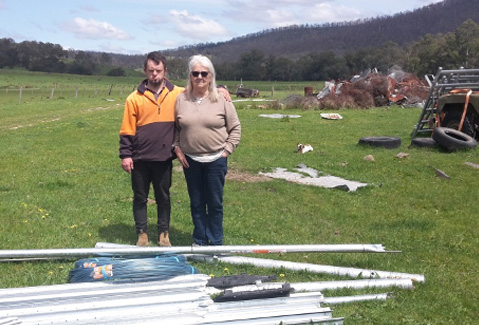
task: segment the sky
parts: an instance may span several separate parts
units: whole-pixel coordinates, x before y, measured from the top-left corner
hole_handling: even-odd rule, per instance
[[[15,42],[30,41],[59,44],[66,49],[124,54],[143,54],[155,50],[162,50],[203,43],[213,43],[226,41],[239,37],[269,29],[293,25],[314,24],[320,25],[327,23],[353,21],[358,19],[371,18],[409,11],[444,0],[215,0],[205,0],[197,1],[175,0],[166,1],[154,0],[141,1],[137,0],[52,0],[44,1],[0,0],[0,38],[12,38]]]

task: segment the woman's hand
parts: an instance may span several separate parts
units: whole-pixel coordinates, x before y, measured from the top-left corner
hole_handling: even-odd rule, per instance
[[[189,165],[184,154],[179,146],[176,146],[174,150],[175,153],[181,165],[185,168],[189,168]]]

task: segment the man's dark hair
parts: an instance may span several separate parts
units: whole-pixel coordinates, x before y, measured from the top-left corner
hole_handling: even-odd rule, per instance
[[[148,53],[144,63],[144,69],[145,67],[146,69],[148,60],[151,60],[158,64],[161,62],[162,62],[164,67],[166,68],[166,60],[165,56],[162,55],[161,52],[157,51],[153,51],[153,52]]]

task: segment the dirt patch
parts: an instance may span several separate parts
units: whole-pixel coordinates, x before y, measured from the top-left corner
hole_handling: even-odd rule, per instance
[[[229,169],[225,179],[230,180],[242,182],[265,182],[273,180],[269,177],[261,175],[255,175],[246,173],[230,168]],[[174,166],[173,169],[176,172],[183,172],[183,170],[182,166]]]
[[[255,175],[241,172],[237,170],[231,169],[230,169],[227,174],[226,179],[231,180],[242,182],[265,182],[273,180],[269,177],[268,177],[261,175]]]

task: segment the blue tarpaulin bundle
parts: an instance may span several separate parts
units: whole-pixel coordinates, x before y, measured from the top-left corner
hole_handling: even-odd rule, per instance
[[[186,258],[182,255],[175,255],[167,254],[154,256],[121,258],[113,257],[102,257],[83,259],[77,261],[73,270],[70,271],[69,280],[72,283],[83,282],[106,281],[144,281],[165,280],[176,276],[190,274],[199,274],[199,270],[188,264]]]

